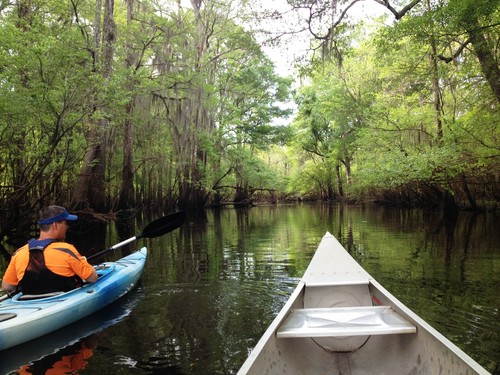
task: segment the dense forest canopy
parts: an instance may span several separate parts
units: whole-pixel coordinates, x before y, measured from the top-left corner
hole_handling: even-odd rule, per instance
[[[385,11],[377,20],[370,20],[354,6],[359,1],[287,0],[280,9],[264,9],[257,0],[183,1],[44,0],[16,0],[0,2],[0,183],[1,238],[22,218],[29,217],[42,205],[53,203],[100,212],[147,208],[197,210],[226,203],[247,204],[255,200],[316,199],[350,201],[379,200],[400,204],[479,208],[499,201],[500,127],[500,6],[497,0],[365,0],[368,5]],[[292,77],[281,77],[261,46],[266,25],[274,25],[273,33],[267,33],[267,42],[277,42],[307,32],[308,43],[300,47],[309,54],[297,64]],[[283,20],[293,13],[297,21],[291,26]],[[286,104],[295,101],[295,112]]]

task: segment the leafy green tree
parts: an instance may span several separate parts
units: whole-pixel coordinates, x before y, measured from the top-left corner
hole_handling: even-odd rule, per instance
[[[368,124],[371,114],[371,109],[374,98],[374,87],[371,79],[374,74],[374,55],[365,47],[360,47],[356,50],[349,46],[349,41],[354,37],[358,38],[362,35],[354,33],[345,36],[347,41],[341,49],[339,42],[334,56],[323,57],[313,62],[313,69],[310,74],[311,84],[301,89],[297,100],[299,111],[293,123],[297,133],[294,145],[324,166],[320,169],[314,163],[310,165],[311,169],[310,174],[321,192],[320,196],[329,199],[342,199],[346,196],[344,185],[351,183],[353,165],[359,134]]]
[[[500,79],[499,56],[497,42],[500,35],[499,27],[500,17],[500,4],[493,0],[482,0],[478,1],[466,0],[451,0],[443,5],[438,4],[431,14],[440,21],[442,27],[441,36],[444,41],[447,53],[439,54],[440,59],[449,63],[454,60],[462,58],[468,45],[472,45],[472,50],[480,65],[480,70],[496,99],[500,102]]]
[[[483,118],[493,119],[493,123],[499,123],[490,112],[491,96],[487,84],[470,85],[470,78],[480,76],[481,66],[472,54],[462,51],[462,57],[451,66],[439,62],[439,52],[449,47],[446,33],[441,25],[446,19],[439,17],[429,9],[426,15],[409,16],[390,27],[385,27],[377,37],[377,46],[379,53],[379,69],[390,73],[383,76],[383,86],[375,107],[378,114],[374,119],[373,126],[366,130],[360,142],[358,178],[358,191],[377,191],[383,198],[409,204],[440,205],[451,210],[461,201],[466,201],[470,207],[477,208],[475,195],[488,196],[478,185],[482,179],[484,186],[490,186],[491,176],[477,165],[478,160],[486,161],[478,155],[487,154],[490,158],[487,164],[494,167],[497,150],[491,148],[491,136],[495,137],[495,130],[482,133],[480,129],[491,129],[491,123],[481,123]],[[469,113],[475,113],[478,121],[473,123],[467,120]],[[463,132],[464,119],[470,131],[469,135]],[[474,143],[475,151],[468,147]]]
[[[224,146],[225,138],[232,142],[233,135],[227,126],[240,122],[245,126],[237,127],[239,145],[252,144],[256,151],[281,140],[282,128],[271,126],[272,119],[284,113],[274,101],[286,96],[288,81],[281,81],[272,74],[270,63],[250,35],[231,20],[236,11],[231,2],[206,4],[194,1],[187,10],[177,0],[160,4],[129,1],[125,4],[108,1],[63,3],[52,0],[36,6],[26,1],[1,5],[0,83],[1,141],[5,146],[1,159],[2,210],[20,216],[50,202],[69,203],[101,211],[133,205],[154,206],[163,205],[201,208],[216,190],[216,181],[223,179],[228,171],[234,172],[235,154],[219,152]],[[248,92],[247,98],[240,102],[246,110],[235,109],[229,123],[225,108],[242,93],[232,95],[239,90]],[[260,85],[255,82],[242,83],[252,78],[262,81]]]
[[[287,128],[274,123],[276,118],[285,117],[290,113],[290,109],[282,108],[283,102],[287,99],[290,80],[277,76],[271,63],[263,54],[260,49],[253,40],[247,39],[244,44],[252,45],[255,51],[252,55],[241,54],[241,59],[237,61],[238,67],[234,70],[228,69],[222,82],[221,93],[221,99],[223,104],[219,124],[221,137],[220,141],[230,152],[225,155],[231,159],[232,171],[236,177],[234,201],[239,202],[248,200],[254,188],[263,189],[267,187],[261,184],[257,186],[251,183],[252,178],[244,171],[249,171],[248,160],[248,155],[257,155],[257,150],[267,150],[272,144],[282,144],[288,140],[289,133]],[[267,179],[260,179],[263,183]],[[255,157],[255,163],[259,159]]]
[[[360,38],[355,44],[345,38],[345,30],[349,29],[353,21],[348,19],[349,9],[355,2],[334,2],[326,7],[326,2],[289,1],[292,6],[310,15],[307,22],[314,37],[320,41],[322,76],[317,77],[317,63],[313,61],[307,73],[312,81],[295,121],[298,128],[308,136],[299,138],[309,149],[322,156],[328,154],[317,150],[342,150],[336,145],[341,133],[330,133],[334,128],[342,129],[342,108],[347,109],[346,114],[358,113],[364,126],[359,127],[351,146],[352,182],[349,191],[355,196],[364,197],[370,196],[407,204],[441,205],[451,209],[460,201],[466,201],[469,206],[477,209],[477,197],[495,197],[486,187],[496,186],[493,175],[486,171],[498,169],[498,148],[492,146],[498,138],[498,116],[494,115],[498,107],[495,87],[498,57],[491,41],[498,40],[498,2],[483,1],[478,4],[466,1],[454,2],[415,1],[394,6],[389,2],[379,2],[395,16],[398,22],[380,26],[380,32]],[[326,78],[335,75],[349,86],[345,77],[354,75],[361,65],[368,67],[358,78],[359,90],[325,94],[326,90],[318,82],[329,82],[329,87],[336,87]],[[340,98],[353,97],[351,92],[362,92],[366,101],[356,109],[345,101],[334,111],[328,111],[322,103],[324,97],[334,98],[329,105]],[[371,65],[350,58],[346,45],[359,56],[367,56],[366,45],[378,52]],[[315,170],[323,161],[309,161],[308,170]],[[321,22],[320,16],[331,15],[321,20],[329,19],[330,23]],[[327,65],[328,60],[336,61],[337,65]],[[474,50],[467,49],[466,45],[474,45]],[[332,177],[335,168],[330,167]]]
[[[91,65],[83,48],[65,48],[79,45],[80,35],[71,22],[67,22],[70,11],[67,4],[48,2],[36,5],[27,1],[20,1],[3,9],[0,15],[0,105],[0,128],[2,146],[1,167],[2,210],[6,215],[6,225],[2,227],[8,232],[11,225],[16,225],[18,218],[30,218],[34,210],[41,205],[57,201],[67,201],[69,196],[67,181],[75,172],[81,157],[83,120],[92,110],[92,104],[88,99],[89,87],[88,72]]]

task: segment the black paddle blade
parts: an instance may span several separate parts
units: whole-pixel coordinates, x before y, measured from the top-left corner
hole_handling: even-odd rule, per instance
[[[143,237],[148,238],[152,238],[160,236],[165,234],[179,227],[184,223],[185,219],[185,211],[179,211],[162,217],[150,223],[144,228],[142,232],[137,238],[141,238]]]

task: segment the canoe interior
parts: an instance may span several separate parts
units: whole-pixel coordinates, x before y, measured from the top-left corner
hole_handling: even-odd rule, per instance
[[[481,366],[401,303],[370,276],[344,249],[333,236],[327,233],[324,237],[304,276],[286,304],[250,354],[237,375],[252,374],[258,375],[271,374],[333,374],[338,375],[409,374],[489,374]],[[417,333],[379,334],[327,337],[278,337],[278,331],[283,336],[288,336],[288,319],[293,309],[329,308],[333,309],[358,306],[375,306],[387,306],[405,320],[415,326]],[[367,334],[371,325],[367,325]]]

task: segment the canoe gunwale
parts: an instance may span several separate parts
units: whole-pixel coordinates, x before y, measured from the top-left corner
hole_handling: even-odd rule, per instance
[[[300,281],[294,290],[284,306],[275,318],[251,352],[246,360],[238,372],[238,375],[247,374],[251,369],[254,363],[258,358],[271,338],[275,338],[277,334],[277,329],[287,317],[290,311],[296,303],[299,296],[304,292],[306,282]]]
[[[380,284],[374,278],[370,282],[372,288],[372,295],[375,290],[385,297],[388,298],[392,306],[398,313],[417,326],[417,331],[424,332],[434,338],[437,342],[441,342],[446,348],[478,374],[485,375],[490,375],[490,373],[486,370],[467,354],[437,330],[401,302]]]

